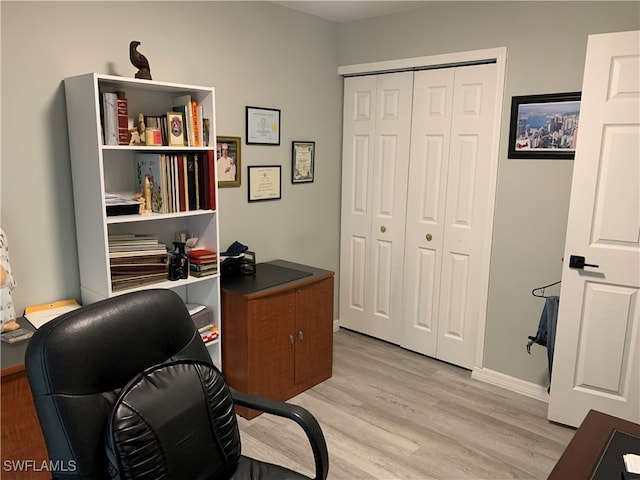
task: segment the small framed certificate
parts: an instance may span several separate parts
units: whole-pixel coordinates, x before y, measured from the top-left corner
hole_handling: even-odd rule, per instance
[[[281,166],[248,166],[248,201],[252,202],[268,200],[277,200],[281,198]]]
[[[311,141],[304,142],[298,141],[292,141],[292,183],[302,183],[313,182],[314,178],[314,164],[315,142]]]
[[[280,145],[280,110],[276,109],[246,106],[246,144],[267,145]]]

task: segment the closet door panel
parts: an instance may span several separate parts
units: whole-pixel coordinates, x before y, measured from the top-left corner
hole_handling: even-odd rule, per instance
[[[411,148],[406,221],[404,279],[404,304],[402,345],[406,348],[431,356],[436,356],[438,329],[438,310],[440,290],[440,277],[444,236],[444,225],[447,178],[450,148],[454,74],[452,69],[417,71],[414,76],[414,103],[412,121]]]
[[[442,332],[438,339],[437,358],[468,368],[473,368],[478,336],[477,319],[485,314],[481,310],[486,292],[486,283],[488,276],[488,260],[483,257],[485,243],[490,236],[492,213],[489,208],[492,174],[490,167],[492,150],[495,96],[495,64],[488,64],[454,68],[454,90],[452,110],[450,164],[446,181],[446,206],[444,224],[444,242],[443,253],[445,260],[442,265],[439,319],[439,328]]]
[[[343,149],[343,171],[340,297],[340,325],[398,344],[402,304],[402,291],[401,284],[404,249],[404,226],[406,206],[406,185],[408,170],[413,73],[407,72],[372,76],[345,78]]]
[[[371,273],[370,259],[373,253],[370,240],[371,220],[371,188],[375,130],[376,86],[376,77],[345,78],[344,89],[344,113],[342,190],[341,234],[340,287],[340,321],[343,326],[357,330],[366,324],[367,310],[371,311],[371,299],[367,290]]]

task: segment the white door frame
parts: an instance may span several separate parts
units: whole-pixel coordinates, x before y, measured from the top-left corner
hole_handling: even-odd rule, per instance
[[[492,212],[491,219],[492,228],[487,228],[487,236],[484,240],[482,259],[486,262],[483,266],[485,287],[482,292],[482,303],[484,315],[479,318],[478,327],[478,334],[474,370],[482,369],[483,365],[487,306],[488,301],[489,272],[491,252],[496,190],[501,128],[502,121],[507,51],[506,47],[496,48],[412,58],[341,66],[338,67],[338,74],[342,76],[348,76],[383,73],[407,70],[417,70],[429,68],[441,68],[478,63],[495,62],[497,67],[496,78],[496,106],[495,110],[493,147],[491,157],[491,170],[496,172],[489,187],[489,194],[488,208]]]

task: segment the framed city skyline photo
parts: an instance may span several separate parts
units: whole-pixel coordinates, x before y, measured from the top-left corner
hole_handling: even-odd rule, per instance
[[[579,121],[581,92],[520,96],[512,97],[511,117],[509,137],[508,158],[513,159],[573,159],[575,155],[576,142]]]

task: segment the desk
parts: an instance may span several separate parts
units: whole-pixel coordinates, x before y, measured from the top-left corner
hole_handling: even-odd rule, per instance
[[[25,341],[14,344],[1,343],[1,387],[0,448],[2,465],[1,470],[3,479],[39,479],[50,478],[50,474],[45,471],[12,471],[6,468],[5,460],[32,460],[40,467],[43,461],[49,460],[48,454],[33,402],[31,392],[26,375],[24,364],[25,351],[29,341]],[[23,318],[19,318],[18,322],[22,328],[33,330],[33,327]]]
[[[590,410],[549,476],[547,480],[575,480],[590,479],[613,431],[618,430],[635,435],[640,437],[640,425],[593,410]],[[611,478],[620,478],[620,475]]]
[[[223,278],[221,283],[222,297],[222,364],[224,376],[230,385],[240,391],[277,400],[284,401],[332,376],[333,331],[333,272],[281,260],[275,260],[264,264],[257,264],[255,276]],[[258,415],[257,411],[237,406],[236,411],[248,420]]]

